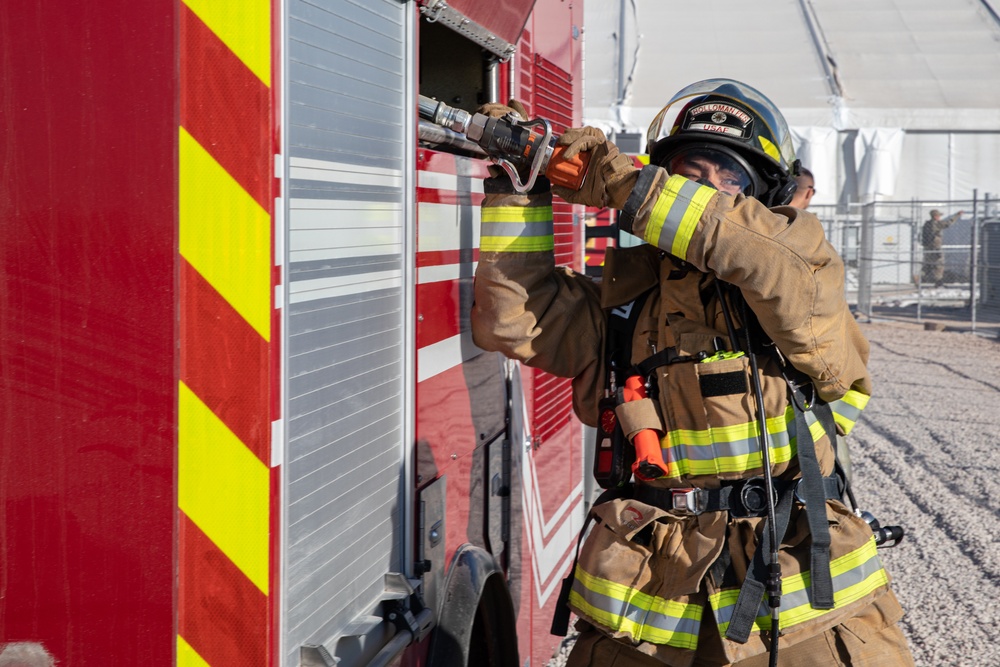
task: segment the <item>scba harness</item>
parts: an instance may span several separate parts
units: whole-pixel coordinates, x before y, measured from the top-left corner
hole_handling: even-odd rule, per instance
[[[787,366],[788,416],[777,429],[768,418],[766,428],[779,446],[794,440],[801,475],[796,478],[766,480],[763,476],[721,481],[719,488],[667,488],[629,481],[634,454],[615,409],[621,406],[619,379],[637,374],[647,379],[646,386],[654,393],[658,384],[650,379],[662,366],[692,365],[721,360],[729,362],[768,350],[768,342],[745,309],[741,313],[745,328],[735,333],[730,325],[730,346],[720,336],[714,353],[682,354],[672,345],[635,365],[630,364],[633,335],[639,316],[652,289],[633,301],[608,312],[607,329],[608,389],[601,406],[594,466],[595,478],[607,490],[595,504],[628,497],[676,516],[695,516],[710,512],[726,512],[729,518],[766,517],[768,513],[768,489],[770,480],[772,515],[765,519],[760,541],[747,568],[743,583],[738,582],[727,547],[706,573],[722,588],[733,591],[731,599],[725,590],[711,599],[721,633],[734,642],[746,644],[752,631],[763,629],[760,614],[764,598],[777,610],[782,590],[781,574],[776,567],[777,546],[784,538],[794,506],[803,507],[811,534],[807,606],[817,610],[834,610],[835,589],[831,571],[846,572],[843,557],[832,567],[826,504],[828,499],[841,501],[849,490],[842,475],[821,476],[815,439],[827,435],[832,445],[836,436],[835,421],[854,421],[858,415],[839,405],[846,414],[838,416],[834,407],[812,396],[809,380]],[[699,375],[696,385],[704,398],[749,393],[745,364],[741,370]],[[565,603],[574,592],[576,607],[592,602],[586,589],[595,578],[585,570],[579,571],[587,582],[574,581],[573,573],[564,581],[552,633],[565,636],[569,609]],[[613,630],[631,633],[634,641],[644,639],[694,649],[681,633],[639,636],[623,623],[600,623]],[[884,582],[865,570],[865,591]],[[648,540],[651,524],[630,538],[634,541]],[[698,471],[708,468],[693,459],[688,469]],[[606,609],[604,618],[624,618],[629,612],[608,615]],[[595,515],[591,514],[581,534],[581,541]],[[776,611],[771,630],[778,631]],[[734,451],[741,443],[725,442]],[[798,603],[801,596],[794,592],[791,601]],[[741,298],[734,289],[729,295],[731,299]],[[725,296],[719,292],[720,303],[725,307]],[[665,443],[674,433],[665,433]]]

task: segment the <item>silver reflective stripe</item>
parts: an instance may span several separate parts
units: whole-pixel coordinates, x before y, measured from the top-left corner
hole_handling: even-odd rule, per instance
[[[840,416],[848,420],[852,423],[856,423],[861,414],[862,410],[842,400],[838,400],[831,403],[830,405],[835,414]]]
[[[870,557],[864,562],[855,567],[836,575],[832,579],[835,594],[846,590],[852,586],[859,584],[882,569],[880,559],[876,553],[872,553]],[[807,586],[799,590],[782,595],[781,602],[781,608],[790,611],[805,605],[811,606],[810,594],[811,587]],[[765,609],[762,615],[769,615],[769,609]]]
[[[746,456],[759,453],[758,437],[755,435],[751,437],[722,442],[718,441],[706,444],[678,443],[666,449],[682,452],[681,458],[672,454],[672,461],[682,458],[690,461],[705,462],[720,458]],[[772,449],[778,449],[789,445],[789,430],[774,432],[768,431]]]
[[[613,624],[608,627],[616,631],[627,632],[637,639],[642,639],[656,643],[664,643],[663,639],[675,633],[697,637],[700,630],[700,618],[687,618],[658,613],[626,601],[590,589],[582,582],[583,577],[597,579],[594,575],[590,575],[578,568],[578,576],[574,579],[572,590],[590,609],[587,615]],[[634,591],[654,605],[659,601],[666,603],[670,601],[630,589],[630,593]],[[685,647],[691,645],[691,637],[679,638],[676,644]],[[684,607],[696,606],[683,603],[675,603]],[[670,644],[674,643],[667,639],[666,643]],[[625,588],[621,584],[616,585]]]
[[[671,249],[678,231],[691,204],[697,191],[703,186],[694,181],[686,180],[681,186],[665,217],[656,245],[662,249]]]
[[[780,621],[786,627],[810,620],[844,607],[870,593],[888,582],[872,540],[853,552],[838,558],[831,564],[835,603],[835,609],[813,609],[811,602],[808,571],[782,579],[782,591]],[[716,621],[723,633],[731,621],[738,592],[731,589],[709,597]],[[770,627],[770,612],[765,595],[758,610],[756,627]],[[857,557],[864,557],[867,553],[867,558],[856,566],[837,572],[846,563]],[[733,601],[721,607],[716,607],[722,598]],[[798,589],[789,591],[793,584]]]
[[[648,616],[645,625],[648,627],[652,627],[662,632],[680,633],[697,636],[700,630],[700,619],[686,618],[680,618],[651,612]]]
[[[481,222],[481,236],[496,237],[539,237],[552,235],[553,231],[551,221],[543,222]]]
[[[622,600],[594,591],[585,586],[579,577],[575,577],[572,589],[588,604],[595,609],[603,612],[612,617],[626,619],[640,626],[644,625],[649,611]]]

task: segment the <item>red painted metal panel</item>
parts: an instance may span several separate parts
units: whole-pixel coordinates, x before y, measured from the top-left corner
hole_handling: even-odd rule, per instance
[[[529,25],[533,28],[535,35],[535,50],[560,69],[571,74],[574,81],[579,81],[581,75],[582,55],[583,2],[551,1],[546,0],[537,3],[531,17]],[[578,96],[576,103],[579,104],[583,96]]]
[[[176,2],[172,0],[109,0],[99,3],[0,3],[0,118],[5,129],[0,159],[0,386],[0,498],[4,507],[0,528],[0,641],[40,641],[64,666],[172,665],[175,525],[176,283]]]
[[[462,14],[477,24],[493,32],[499,37],[513,44],[517,42],[525,23],[535,4],[535,0],[505,0],[501,2],[484,2],[480,0],[448,0],[448,6]],[[433,5],[433,2],[426,1],[422,4]]]

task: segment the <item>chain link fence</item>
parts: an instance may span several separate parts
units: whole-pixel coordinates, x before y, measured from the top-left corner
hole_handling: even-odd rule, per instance
[[[930,328],[973,332],[986,336],[1000,337],[1000,200],[994,195],[979,196],[975,191],[970,199],[946,201],[881,202],[840,206],[814,206],[809,208],[823,223],[828,237],[845,261],[847,298],[859,319],[909,321]],[[931,225],[932,211],[940,212],[940,225]]]

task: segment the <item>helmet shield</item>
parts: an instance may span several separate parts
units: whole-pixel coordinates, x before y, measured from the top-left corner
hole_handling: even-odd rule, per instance
[[[647,133],[647,149],[652,157],[654,147],[661,139],[678,134],[697,133],[744,144],[749,149],[763,153],[785,172],[791,169],[795,158],[789,131],[782,115],[771,101],[756,89],[740,82],[728,79],[708,79],[690,85],[679,91],[657,115],[651,123]]]

